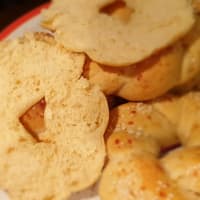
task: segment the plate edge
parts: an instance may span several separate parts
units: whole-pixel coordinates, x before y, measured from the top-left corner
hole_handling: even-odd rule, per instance
[[[46,3],[44,4],[43,4],[26,13],[14,21],[9,24],[11,25],[9,25],[0,32],[0,40],[6,39],[6,37],[7,37],[14,31],[23,24],[25,23],[33,17],[39,15],[42,9],[48,8],[50,5],[50,3]]]

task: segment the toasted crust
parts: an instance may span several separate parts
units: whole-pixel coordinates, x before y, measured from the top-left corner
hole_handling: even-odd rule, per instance
[[[82,70],[84,62],[84,55],[69,52],[64,48],[55,42],[53,38],[48,35],[38,34],[29,34],[19,39],[7,42],[0,43],[0,74],[1,78],[0,82],[1,92],[0,125],[1,129],[0,140],[1,145],[0,154],[0,187],[8,192],[12,200],[43,199],[47,199],[58,200],[66,198],[72,193],[85,188],[94,183],[98,178],[104,164],[105,150],[104,146],[103,135],[107,125],[108,117],[108,110],[106,101],[104,95],[95,87],[91,87],[87,80],[81,77]],[[39,134],[37,140],[29,134],[19,121],[19,118],[28,108],[44,97],[47,105],[44,114],[45,126],[45,130]]]
[[[177,186],[168,176],[161,166],[158,159],[147,151],[145,152],[147,146],[141,145],[141,141],[140,141],[133,135],[125,133],[118,134],[113,133],[110,137],[107,144],[108,149],[112,148],[109,152],[109,160],[108,164],[103,173],[100,183],[99,193],[102,200],[122,200],[120,199],[132,200],[157,199],[184,200],[186,199]],[[116,149],[118,149],[119,153],[116,153]],[[119,140],[116,143],[116,137]],[[152,147],[149,146],[151,150]]]
[[[172,47],[170,47],[147,59],[137,64],[126,67],[116,68],[107,66],[103,66],[98,64],[94,62],[90,62],[88,67],[84,71],[85,77],[93,84],[99,85],[101,89],[105,94],[110,95],[116,95],[131,101],[138,101],[149,100],[160,96],[164,94],[169,90],[176,86],[180,78],[183,55],[184,51],[181,45],[177,43]]]
[[[149,141],[153,140],[160,147],[158,148],[164,149],[177,144],[178,140],[175,127],[166,117],[150,104],[136,103],[130,102],[117,107],[111,111],[110,116],[110,121],[109,125],[107,129],[107,136],[112,135],[113,132],[125,131],[138,137],[143,137],[148,138]]]
[[[200,176],[199,172],[200,160],[199,156],[200,152],[200,138],[199,136],[200,118],[199,114],[200,108],[199,104],[200,100],[200,92],[193,92],[178,96],[170,96],[164,97],[157,101],[148,104],[138,103],[128,103],[115,108],[111,113],[107,137],[107,148],[109,160],[101,178],[99,192],[102,200],[119,200],[123,199],[132,200],[157,199],[184,200],[189,199],[198,200],[199,196]],[[159,148],[166,144],[172,134],[168,131],[173,127],[173,133],[179,136],[184,146],[178,148],[174,150],[172,149],[160,159],[156,156],[159,155]],[[164,125],[168,124],[165,129]],[[138,133],[138,126],[140,131]],[[161,132],[159,134],[159,128]]]

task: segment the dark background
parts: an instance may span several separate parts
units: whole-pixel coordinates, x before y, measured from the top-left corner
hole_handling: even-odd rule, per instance
[[[0,31],[16,19],[21,16],[27,12],[44,3],[46,3],[50,1],[48,0],[0,0]]]

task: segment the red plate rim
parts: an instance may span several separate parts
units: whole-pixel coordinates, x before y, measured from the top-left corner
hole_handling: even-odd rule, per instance
[[[0,32],[0,40],[6,39],[5,38],[19,27],[29,20],[35,16],[39,15],[42,9],[47,8],[49,7],[50,3],[46,3],[44,4],[43,4],[30,11],[23,15],[19,18],[13,22]]]

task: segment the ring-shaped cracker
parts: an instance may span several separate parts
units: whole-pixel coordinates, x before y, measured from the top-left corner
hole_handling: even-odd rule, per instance
[[[85,52],[93,60],[99,63],[114,66],[123,66],[132,64],[140,61],[157,51],[171,44],[189,31],[194,22],[193,12],[191,4],[186,0],[169,0],[165,1],[159,0],[124,0],[127,6],[132,12],[130,19],[126,24],[116,18],[100,12],[102,8],[114,2],[114,0],[94,0],[90,1],[84,0],[62,0],[64,1],[54,0],[52,5],[44,14],[43,21],[43,25],[51,30],[54,30],[56,39],[63,43],[65,47],[77,52]]]
[[[43,199],[59,200],[64,199],[72,193],[85,188],[94,183],[99,176],[104,163],[105,152],[103,136],[107,124],[108,116],[107,104],[104,95],[100,92],[98,88],[91,87],[87,80],[81,77],[82,69],[84,62],[84,55],[71,53],[67,51],[50,37],[44,34],[31,34],[22,38],[12,41],[0,43],[0,95],[1,99],[0,116],[0,125],[1,129],[0,138],[0,188],[7,192],[12,200],[24,200]],[[44,113],[45,127],[45,131],[39,134],[37,139],[31,136],[19,121],[19,117],[31,106],[45,96],[46,108]]]

